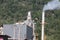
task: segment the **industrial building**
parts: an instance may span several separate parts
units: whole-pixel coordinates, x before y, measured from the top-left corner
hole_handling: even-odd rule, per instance
[[[9,35],[11,37],[10,40],[12,39],[21,40],[27,39],[28,40],[30,39],[31,40],[33,39],[33,29],[30,27],[24,24],[25,25],[17,24],[18,25],[10,24],[5,25],[7,24],[3,25],[4,26],[3,29],[4,27],[3,32],[4,35]]]
[[[25,20],[25,21],[20,23],[20,22],[12,24],[3,24],[3,27],[0,27],[0,35],[7,35],[11,37],[7,39],[10,40],[35,40],[35,39],[34,35],[35,37],[34,29],[35,31],[34,26],[34,22],[31,17],[31,13],[29,11],[28,13],[27,20]]]

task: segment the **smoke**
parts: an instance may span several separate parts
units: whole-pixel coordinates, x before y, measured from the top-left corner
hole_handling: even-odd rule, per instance
[[[53,0],[49,2],[45,5],[44,6],[43,10],[46,11],[47,10],[51,10],[60,9],[60,4],[59,0]]]

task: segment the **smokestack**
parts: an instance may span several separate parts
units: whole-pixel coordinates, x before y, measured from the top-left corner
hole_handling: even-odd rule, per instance
[[[44,6],[42,14],[42,31],[41,36],[41,40],[44,40],[44,31],[45,19],[45,11],[48,10],[60,9],[60,4],[59,0],[53,0],[49,2],[45,5]]]
[[[60,4],[59,0],[53,0],[49,2],[45,5],[44,6],[42,14],[42,31],[41,36],[41,40],[44,40],[44,31],[45,19],[45,11],[48,10],[60,9]]]

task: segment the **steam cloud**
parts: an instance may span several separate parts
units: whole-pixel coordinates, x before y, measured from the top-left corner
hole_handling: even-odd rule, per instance
[[[59,0],[53,0],[49,2],[45,5],[44,6],[43,10],[45,11],[48,10],[60,9],[60,4]]]

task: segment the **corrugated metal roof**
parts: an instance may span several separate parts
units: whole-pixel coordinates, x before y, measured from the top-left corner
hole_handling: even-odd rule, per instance
[[[3,25],[3,33],[5,35],[11,36],[11,38],[19,39],[20,38],[20,40],[24,40],[24,39],[28,38],[28,39],[32,37],[33,31],[31,27],[28,27],[27,25],[20,25],[20,24],[5,24]],[[14,31],[16,31],[14,32]],[[20,29],[20,30],[19,30]],[[15,33],[15,34],[14,34]]]
[[[15,38],[17,38],[19,33],[19,27],[20,29],[20,33],[22,37],[24,33],[25,35],[26,33],[26,25],[18,25],[10,24],[6,24],[4,25],[3,26],[3,31],[4,35],[8,35],[12,37],[13,39],[14,35],[14,29],[15,31]]]

